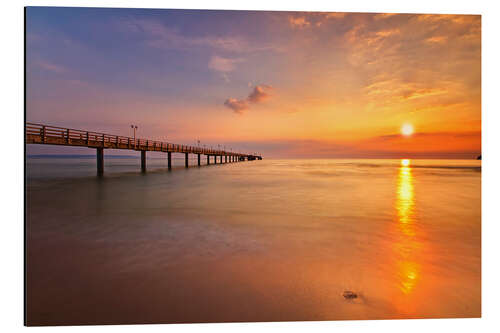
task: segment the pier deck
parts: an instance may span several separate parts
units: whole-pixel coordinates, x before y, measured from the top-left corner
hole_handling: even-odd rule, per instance
[[[70,146],[85,147],[96,149],[97,171],[98,175],[102,175],[104,171],[104,149],[119,149],[141,151],[141,171],[146,172],[146,152],[151,151],[167,153],[167,163],[169,170],[171,167],[171,153],[181,153],[185,154],[185,166],[188,167],[188,154],[197,154],[198,165],[201,165],[200,159],[200,155],[207,155],[207,164],[210,164],[210,157],[214,156],[214,163],[217,163],[217,158],[220,158],[220,164],[242,161],[261,160],[261,156],[253,154],[247,154],[221,150],[217,150],[196,146],[192,146],[139,138],[140,139],[83,130],[59,127],[33,123],[26,123],[25,131],[26,135],[26,144],[40,144]]]

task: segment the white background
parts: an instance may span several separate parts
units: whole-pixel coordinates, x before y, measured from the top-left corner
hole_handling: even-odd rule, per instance
[[[500,107],[498,99],[500,95],[499,76],[500,46],[500,6],[498,1],[476,0],[465,1],[455,0],[426,0],[410,1],[392,0],[306,1],[290,0],[284,1],[254,0],[247,2],[240,2],[224,0],[196,1],[111,0],[93,1],[3,1],[0,10],[1,79],[0,128],[1,165],[0,180],[2,186],[0,192],[1,206],[0,231],[0,326],[3,332],[22,330],[53,331],[104,331],[108,332],[155,331],[191,332],[201,330],[212,332],[294,331],[341,332],[397,332],[445,331],[466,332],[500,332],[500,238],[500,215],[498,211],[500,204],[500,195],[497,190],[500,186],[500,156],[498,146],[500,142]],[[482,89],[482,143],[483,147],[482,190],[482,319],[402,320],[271,323],[162,325],[101,326],[29,328],[23,327],[23,160],[23,123],[24,119],[23,76],[23,58],[24,54],[23,37],[23,7],[28,5],[49,6],[83,6],[155,8],[230,9],[371,12],[482,14],[482,75],[483,80]]]

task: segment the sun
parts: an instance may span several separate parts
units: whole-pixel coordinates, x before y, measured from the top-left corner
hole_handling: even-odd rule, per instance
[[[410,160],[408,159],[402,159],[401,162],[401,166],[402,166],[406,167],[410,165]]]
[[[413,134],[414,133],[414,129],[413,125],[409,124],[410,123],[406,123],[402,125],[401,130],[401,134],[405,136],[409,136]]]

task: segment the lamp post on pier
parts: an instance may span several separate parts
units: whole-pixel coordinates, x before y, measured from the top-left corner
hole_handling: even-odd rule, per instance
[[[136,125],[131,125],[131,127],[133,130],[134,147],[135,150],[136,147],[136,131],[138,128],[138,126]]]

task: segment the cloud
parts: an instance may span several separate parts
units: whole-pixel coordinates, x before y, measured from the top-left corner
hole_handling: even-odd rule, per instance
[[[288,23],[292,28],[297,29],[311,28],[315,26],[320,27],[325,23],[326,23],[330,20],[340,20],[344,18],[349,13],[337,12],[305,12],[300,14],[302,16],[288,16]]]
[[[247,99],[249,102],[254,103],[258,103],[266,100],[271,96],[269,92],[272,88],[271,86],[265,85],[257,85],[259,86],[255,86],[253,90],[249,95]]]
[[[263,84],[265,85],[256,85],[253,89],[249,94],[246,99],[229,98],[224,102],[224,106],[228,107],[236,113],[241,114],[250,107],[250,104],[257,104],[263,102],[271,97],[272,86]]]
[[[234,111],[235,113],[242,114],[244,110],[248,109],[248,104],[247,100],[241,100],[233,98],[228,98],[224,103],[224,105]]]
[[[194,47],[205,48],[211,48],[224,51],[239,53],[243,53],[265,51],[281,51],[279,47],[269,44],[259,45],[251,44],[245,39],[239,36],[218,36],[214,35],[194,36],[188,36],[184,35],[177,29],[172,28],[159,21],[148,19],[127,18],[114,21],[116,29],[124,33],[128,34],[132,33],[143,36],[146,44],[152,47],[164,49],[177,49],[186,50]]]
[[[439,81],[433,84],[437,85],[432,87],[431,82],[418,83],[414,82],[405,82],[396,78],[389,79],[383,79],[374,82],[364,88],[366,95],[374,98],[376,97],[380,97],[386,100],[390,98],[395,101],[398,100],[410,100],[420,98],[446,94],[450,91],[441,87],[449,87],[453,85],[453,83],[445,81]],[[456,83],[453,87],[455,91],[460,88]]]
[[[377,152],[380,155],[385,155],[390,156],[393,154],[405,154],[409,157],[424,157],[441,156],[447,158],[461,156],[460,158],[473,158],[479,154],[481,150],[481,131],[470,131],[468,132],[434,132],[416,133],[409,137],[405,137],[399,134],[384,135],[370,138],[356,143],[356,148],[367,151]],[[404,151],[397,150],[404,147]],[[441,142],[437,146],[436,142]]]
[[[376,14],[374,17],[375,20],[384,20],[396,15],[400,15],[396,13],[379,13],[381,14]]]
[[[469,132],[434,132],[416,133],[410,138],[404,137],[400,134],[381,135],[353,141],[313,139],[273,139],[249,141],[245,141],[246,149],[259,152],[265,156],[276,158],[393,158],[398,159],[402,157],[409,158],[442,158],[475,159],[481,152],[481,131],[471,131]],[[440,145],[435,145],[436,140],[444,143]],[[242,146],[242,143],[234,143],[235,146]]]
[[[310,23],[306,18],[305,16],[298,17],[290,16],[289,15],[288,20],[290,25],[294,28],[304,28],[309,26],[310,24]]]
[[[53,72],[59,74],[66,72],[67,70],[66,68],[60,65],[55,64],[45,61],[40,60],[35,62],[35,64],[40,68],[44,70]]]
[[[409,112],[421,110],[430,110],[444,118],[451,117],[452,112],[480,112],[480,81],[481,17],[476,15],[419,15],[407,14],[387,15],[377,14],[373,16],[356,16],[348,30],[343,33],[343,42],[346,49],[346,59],[348,66],[364,78],[359,98],[364,110],[391,114],[405,110]],[[455,105],[456,107],[442,107],[438,105]]]
[[[188,37],[181,34],[175,29],[170,28],[158,21],[145,19],[128,19],[119,21],[118,28],[126,32],[132,32],[145,35],[147,38],[147,44],[153,47],[171,49],[183,49],[193,47],[208,47],[230,51],[237,51],[241,50],[245,47],[246,42],[240,38],[234,37],[219,37],[215,36],[193,37]]]
[[[347,13],[343,12],[329,12],[324,15],[327,19],[331,18],[336,19],[340,19],[345,17]]]
[[[434,37],[427,38],[425,41],[429,43],[442,43],[446,42],[447,38],[446,36],[432,36]]]
[[[448,90],[443,88],[423,88],[425,89],[420,89],[408,92],[402,96],[405,99],[413,99],[432,96],[447,94]]]
[[[237,63],[245,62],[245,59],[241,58],[227,58],[219,56],[212,56],[208,64],[209,69],[210,69],[220,74],[220,75],[225,82],[227,83],[231,82],[228,74],[234,70]]]
[[[240,58],[226,58],[218,56],[212,56],[209,62],[208,67],[213,70],[215,71],[222,72],[230,72],[234,70],[236,64],[244,61],[244,59]]]
[[[394,35],[398,35],[400,34],[400,30],[396,28],[397,29],[391,29],[378,31],[376,32],[376,36],[381,37],[388,37]]]

